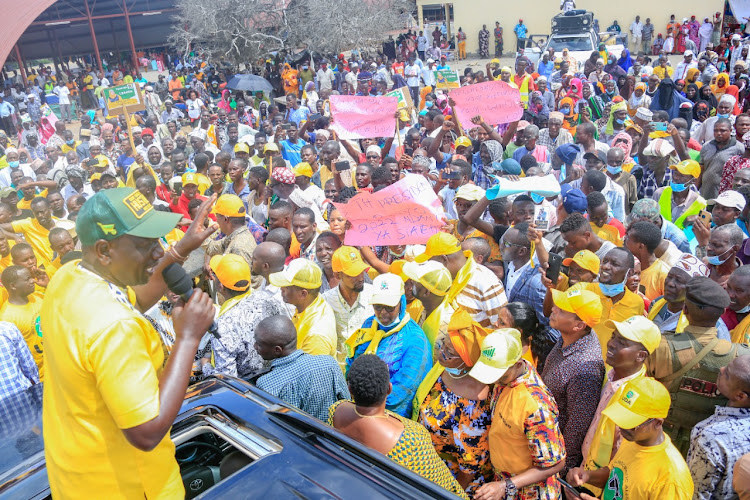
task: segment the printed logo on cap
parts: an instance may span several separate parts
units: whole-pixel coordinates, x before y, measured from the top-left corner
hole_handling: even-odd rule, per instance
[[[153,210],[153,206],[140,191],[135,191],[122,200],[125,205],[137,219],[141,219],[143,217],[151,210]]]
[[[623,404],[629,406],[627,407],[632,407],[635,403],[639,396],[640,395],[632,390],[630,390],[623,396],[622,401]]]

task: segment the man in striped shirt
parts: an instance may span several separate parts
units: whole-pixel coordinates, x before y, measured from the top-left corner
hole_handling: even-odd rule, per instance
[[[497,323],[500,309],[508,302],[504,288],[502,284],[494,273],[474,260],[471,250],[463,251],[457,239],[451,234],[439,232],[430,237],[427,243],[425,252],[415,258],[416,262],[421,263],[431,259],[441,263],[447,267],[453,278],[453,286],[448,294],[456,300],[449,300],[449,308],[454,308],[457,304],[471,315],[473,320],[486,327]]]

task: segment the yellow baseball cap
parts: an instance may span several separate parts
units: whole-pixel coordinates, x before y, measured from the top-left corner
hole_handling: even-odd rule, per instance
[[[433,261],[428,261],[422,264],[414,262],[405,262],[402,268],[403,274],[423,286],[430,292],[438,296],[445,296],[452,285],[452,277],[448,269],[441,263]]]
[[[271,142],[269,143],[267,143],[264,147],[264,153],[270,151],[278,152],[279,150],[278,146],[275,143]]]
[[[521,359],[523,352],[520,332],[512,328],[497,329],[485,337],[481,345],[481,355],[469,374],[473,378],[485,384],[493,384],[503,376],[507,370]]]
[[[313,172],[312,168],[310,164],[306,162],[301,162],[295,166],[292,170],[295,176],[300,176],[311,177],[313,176]]]
[[[696,179],[700,176],[701,170],[700,164],[694,160],[684,160],[674,165],[671,165],[669,168],[677,170],[681,173],[685,175],[689,175]]]
[[[663,384],[650,377],[643,376],[632,379],[624,385],[622,395],[618,400],[610,402],[608,406],[601,413],[608,417],[619,427],[623,429],[632,429],[653,418],[667,418],[671,402],[670,393]]]
[[[188,172],[183,174],[181,178],[183,186],[189,185],[190,184],[198,186],[199,185],[197,176],[196,174],[191,172]]]
[[[250,149],[248,144],[243,142],[238,142],[234,147],[234,152],[239,152],[250,153]]]
[[[408,113],[406,109],[400,109],[399,112],[399,120],[407,122],[410,121],[410,118]]]
[[[250,287],[251,281],[251,275],[250,268],[246,260],[240,256],[235,254],[224,254],[222,255],[216,255],[211,258],[209,264],[210,268],[224,287],[236,291],[245,291]]]
[[[600,322],[602,311],[602,306],[600,298],[597,294],[584,288],[584,283],[578,283],[564,292],[558,290],[552,289],[552,296],[554,305],[567,312],[574,313],[585,323],[592,328]]]
[[[425,250],[422,254],[415,257],[415,262],[422,263],[427,261],[434,256],[449,255],[462,250],[460,245],[456,237],[448,233],[442,232],[437,232],[428,239]]]
[[[621,335],[629,340],[640,343],[645,347],[649,354],[653,353],[660,344],[662,336],[659,328],[650,320],[642,316],[634,316],[621,322],[610,320],[605,321],[605,327],[616,329]]]
[[[298,258],[291,261],[289,265],[283,270],[269,275],[269,281],[274,286],[281,287],[296,286],[301,288],[310,289],[320,288],[322,284],[322,273],[320,267],[310,260],[303,258]]]
[[[563,265],[568,266],[574,262],[581,267],[598,275],[600,271],[600,260],[598,256],[589,250],[584,249],[578,252],[571,258],[567,258],[563,260]]]
[[[459,136],[454,142],[454,147],[457,148],[461,146],[465,147],[469,147],[473,145],[470,138],[466,136]]]
[[[102,173],[92,173],[89,179],[90,182],[101,180]]]
[[[222,194],[217,200],[213,208],[212,213],[228,217],[246,217],[246,210],[242,201],[238,196],[231,194]]]
[[[360,274],[369,269],[369,266],[363,260],[360,252],[357,248],[350,246],[341,246],[332,255],[331,260],[332,270],[335,272],[342,272],[351,277],[359,276]]]
[[[89,165],[93,168],[103,168],[108,166],[108,159],[105,155],[101,154],[95,157],[96,162],[97,163]]]
[[[499,65],[501,63],[500,59],[496,58],[493,58],[490,62],[491,64],[495,64]]]
[[[404,282],[398,275],[390,273],[385,273],[377,276],[373,281],[373,293],[370,299],[370,305],[384,305],[390,307],[396,306],[400,301],[404,293]]]

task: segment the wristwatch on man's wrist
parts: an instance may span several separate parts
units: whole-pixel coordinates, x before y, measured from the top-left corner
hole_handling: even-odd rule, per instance
[[[517,496],[518,491],[516,486],[510,478],[505,481],[506,486],[505,491],[505,498],[508,499],[515,499]]]

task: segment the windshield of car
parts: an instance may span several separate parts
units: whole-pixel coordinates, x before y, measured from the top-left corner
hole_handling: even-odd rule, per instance
[[[0,454],[0,478],[10,471],[44,450],[42,434],[42,384],[36,384],[25,391],[10,396],[0,400],[0,440],[4,445],[3,450]]]
[[[590,36],[584,35],[571,35],[567,36],[553,36],[550,40],[547,48],[554,48],[556,53],[562,52],[562,50],[566,48],[570,51],[592,51],[594,48]]]

